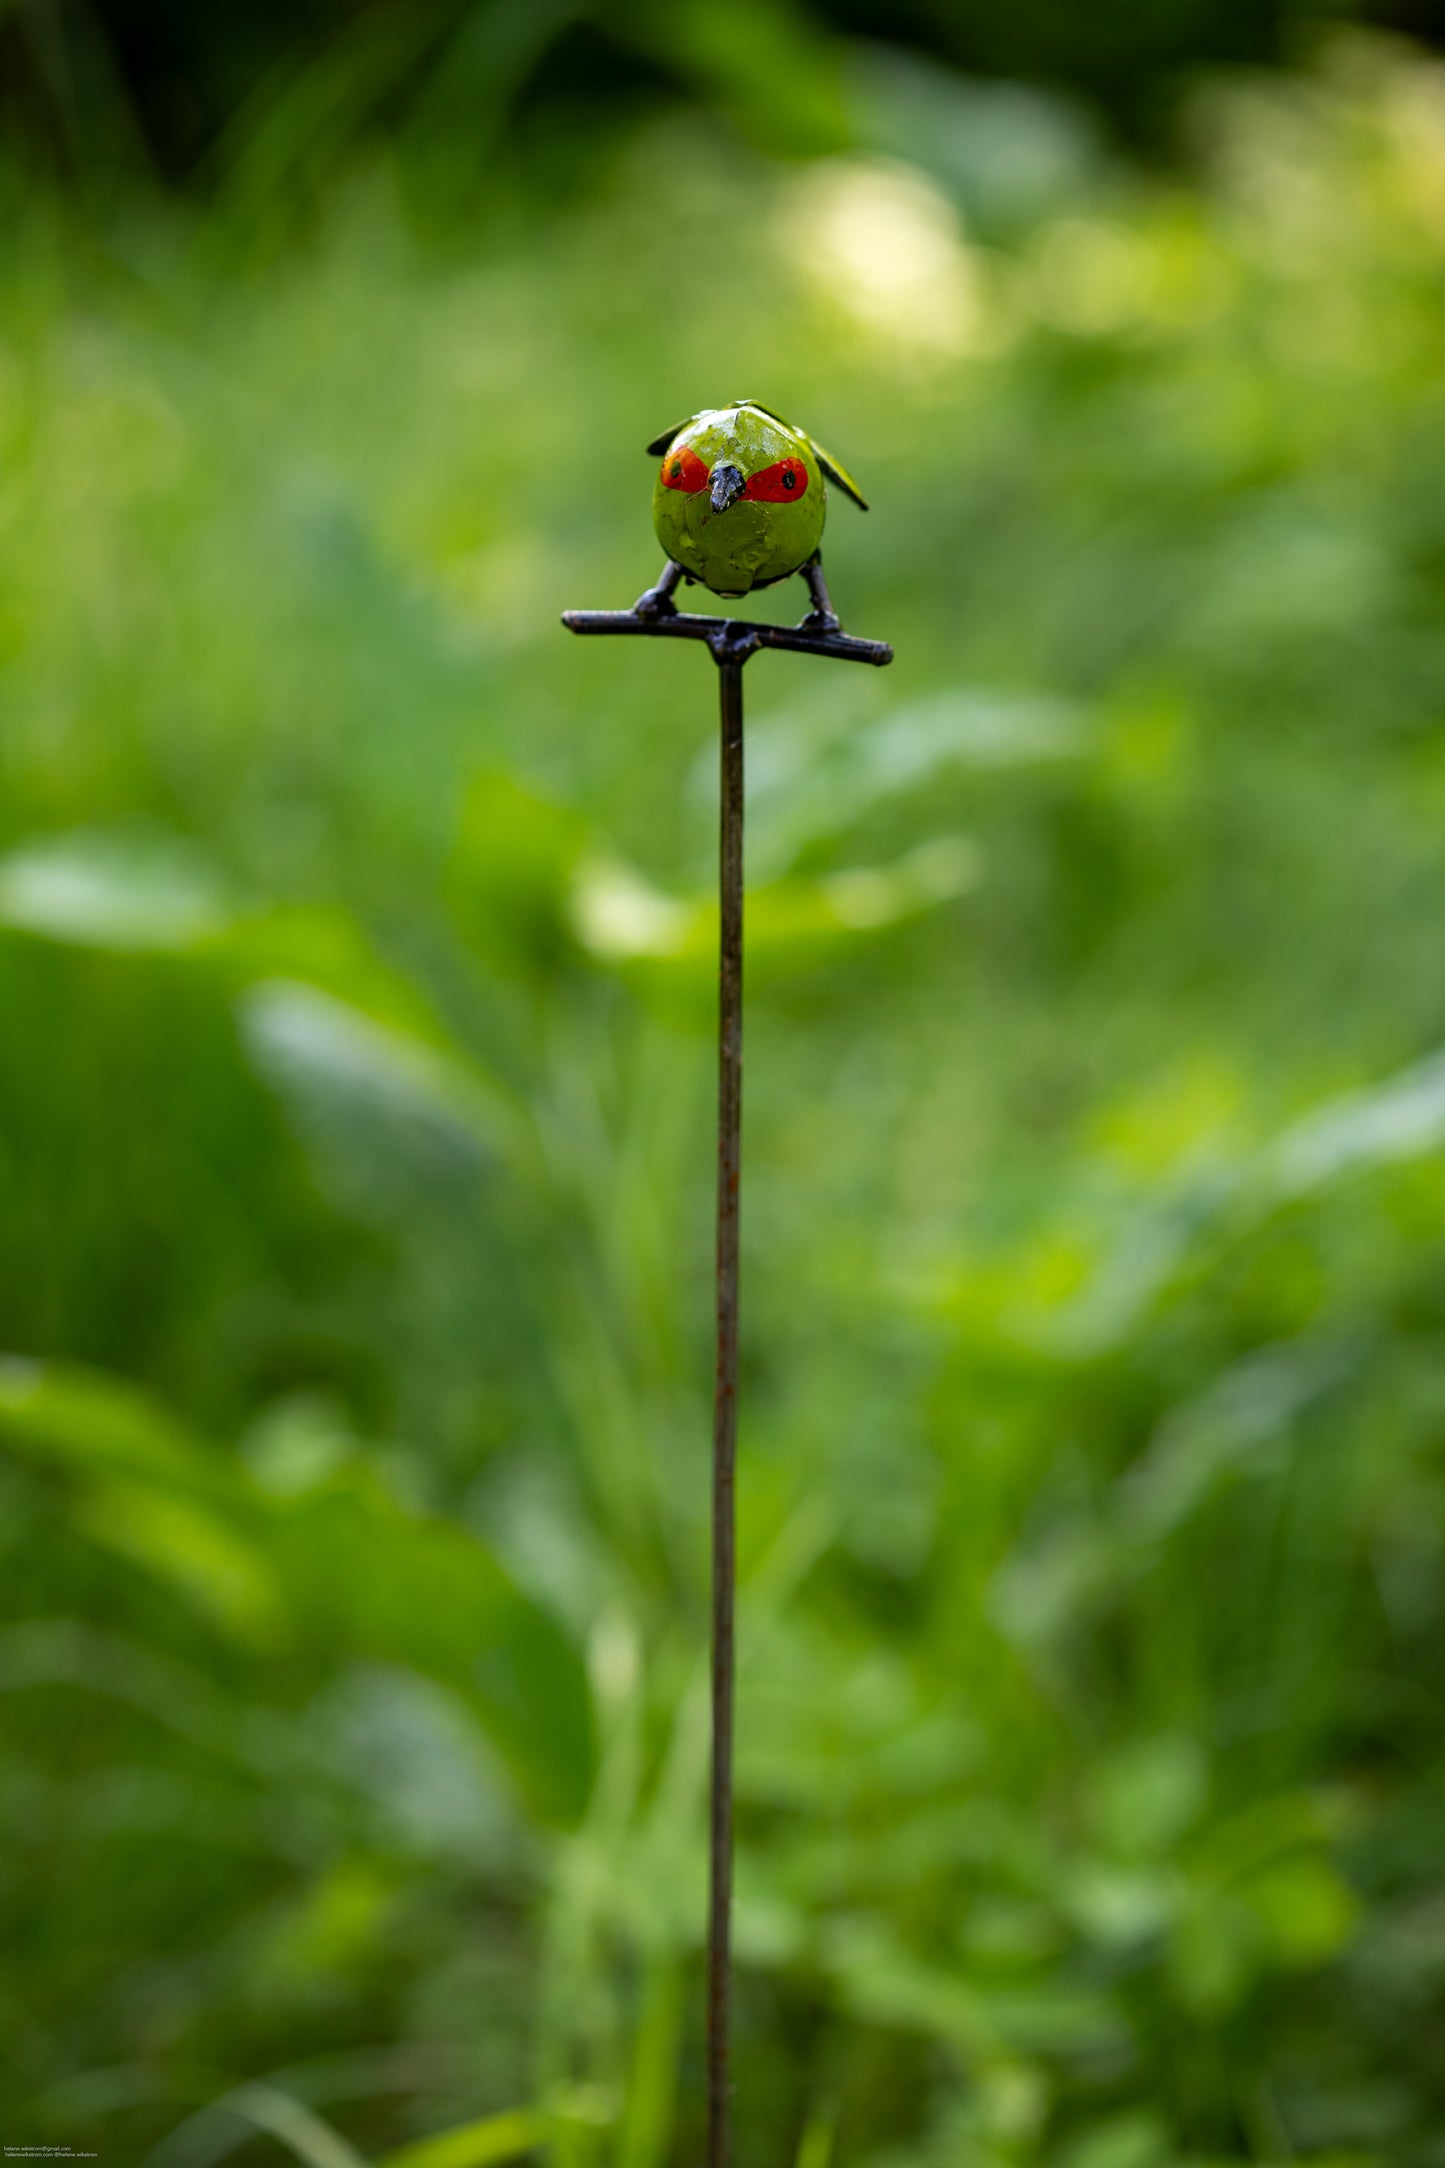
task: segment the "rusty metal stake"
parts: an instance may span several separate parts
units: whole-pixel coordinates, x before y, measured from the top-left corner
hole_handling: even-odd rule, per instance
[[[742,662],[720,661],[720,918],[718,1146],[716,1241],[716,1367],[714,1413],[712,1529],[712,1762],[710,1808],[710,1921],[708,1971],[708,2161],[711,2168],[727,2168],[729,2149],[730,1960],[732,1853],[732,1773],[734,1666],[736,1383],[737,1376],[740,1146],[742,1067],[743,874],[744,783]]]
[[[719,1067],[716,1262],[716,1368],[713,1430],[710,1867],[707,2009],[707,2168],[730,2168],[730,2051],[735,1559],[735,1489],[742,1038],[744,772],[742,670],[750,655],[767,646],[884,666],[892,660],[891,646],[838,633],[813,634],[794,628],[672,613],[644,619],[635,612],[568,611],[561,622],[579,634],[623,634],[704,640],[718,665],[720,704],[720,876]]]

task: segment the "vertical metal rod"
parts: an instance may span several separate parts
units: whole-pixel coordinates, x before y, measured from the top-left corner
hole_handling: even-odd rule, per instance
[[[710,1798],[710,1904],[707,2067],[708,2121],[707,2168],[729,2168],[730,1925],[732,1866],[732,1766],[734,1654],[736,1392],[738,1328],[738,1263],[742,1029],[743,841],[744,800],[742,662],[719,661],[721,738],[719,1056],[718,1161],[716,1276],[716,1377],[714,1406],[712,1648],[712,1752]]]

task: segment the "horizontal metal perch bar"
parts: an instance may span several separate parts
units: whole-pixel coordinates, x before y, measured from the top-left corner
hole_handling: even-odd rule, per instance
[[[893,661],[893,648],[886,642],[852,637],[841,632],[817,633],[794,627],[682,613],[642,616],[632,610],[608,611],[569,610],[562,613],[562,623],[573,632],[586,635],[633,635],[706,641],[717,663],[742,663],[762,648],[781,649],[882,666]]]

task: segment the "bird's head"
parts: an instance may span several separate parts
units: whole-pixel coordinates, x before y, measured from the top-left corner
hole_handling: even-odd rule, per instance
[[[711,514],[718,517],[740,503],[764,506],[796,506],[812,488],[821,497],[826,476],[862,505],[863,500],[849,476],[802,431],[753,401],[738,401],[724,407],[703,411],[656,439],[647,449],[662,459],[659,486],[690,498],[706,493]]]
[[[820,480],[804,442],[792,432],[760,416],[760,427],[745,410],[723,410],[699,418],[665,447],[659,480],[663,488],[690,497],[706,493],[711,512],[721,516],[737,504],[786,505],[798,503]]]

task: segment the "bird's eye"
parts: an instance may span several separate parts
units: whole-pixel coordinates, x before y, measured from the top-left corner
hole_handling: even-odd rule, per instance
[[[710,473],[707,463],[690,447],[683,446],[678,452],[666,456],[661,467],[660,479],[664,487],[690,494],[697,493],[709,486]]]
[[[777,503],[797,500],[806,492],[809,480],[808,468],[802,460],[789,457],[749,477],[744,493],[745,498],[752,502]]]

